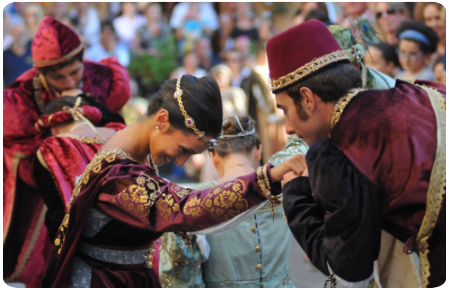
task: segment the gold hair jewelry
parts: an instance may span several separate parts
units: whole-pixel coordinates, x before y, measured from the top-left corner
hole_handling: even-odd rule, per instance
[[[182,101],[182,97],[183,91],[180,87],[181,79],[182,77],[177,80],[176,89],[175,93],[174,94],[174,98],[177,99],[180,109],[185,119],[185,125],[186,127],[191,129],[195,132],[196,136],[197,139],[201,139],[202,140],[208,144],[210,149],[212,149],[217,146],[218,146],[217,140],[215,139],[208,139],[203,131],[200,131],[196,128],[195,123],[193,118],[187,115],[187,113],[184,108]]]
[[[96,129],[94,125],[83,115],[84,111],[80,108],[79,107],[81,103],[82,99],[81,97],[78,97],[73,108],[66,106],[63,107],[63,110],[67,110],[71,113],[74,120],[77,121],[82,120],[86,122],[87,124],[98,137],[103,138]],[[54,117],[52,116],[54,115],[50,115],[49,122],[50,124],[50,118]]]

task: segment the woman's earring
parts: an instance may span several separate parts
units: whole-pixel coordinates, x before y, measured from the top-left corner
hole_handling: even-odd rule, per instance
[[[156,126],[156,129],[159,129],[159,126]]]

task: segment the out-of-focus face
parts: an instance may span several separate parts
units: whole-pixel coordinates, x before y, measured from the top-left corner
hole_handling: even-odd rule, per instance
[[[131,2],[123,2],[122,4],[122,8],[123,14],[128,16],[131,17],[135,15],[136,10],[135,3]]]
[[[389,62],[389,63],[384,59],[382,53],[377,47],[371,46],[368,50],[365,55],[364,60],[365,65],[371,68],[381,72],[392,77],[393,77],[394,73],[394,64],[393,62]]]
[[[83,63],[77,60],[73,63],[65,66],[53,72],[48,72],[45,77],[49,85],[55,89],[59,92],[80,88],[79,87],[83,74],[84,67]]]
[[[35,9],[32,7],[27,7],[25,11],[24,19],[27,26],[35,26],[37,21],[37,15]]]
[[[198,40],[195,47],[195,51],[199,56],[206,57],[210,57],[211,53],[211,48],[209,40],[204,38],[202,38]]]
[[[199,60],[198,56],[194,53],[189,53],[184,56],[184,58],[183,62],[185,70],[192,72],[196,71],[199,65]]]
[[[368,7],[366,2],[340,2],[340,4],[347,14],[351,16],[360,15],[361,15],[366,11]]]
[[[158,22],[161,20],[162,14],[161,6],[159,4],[153,3],[149,5],[146,11],[146,15],[147,19],[151,20],[154,22]]]
[[[428,56],[424,55],[421,50],[418,43],[406,39],[402,39],[399,43],[399,61],[404,70],[416,73],[423,69],[427,64]]]
[[[443,63],[439,63],[435,65],[434,70],[435,77],[435,81],[440,83],[446,85],[446,75],[443,73],[444,69]]]
[[[161,133],[161,130],[156,130],[149,143],[151,155],[155,163],[159,166],[171,162],[176,163],[177,166],[183,166],[190,156],[204,152],[208,146],[203,140],[197,139],[195,134],[182,131],[171,127],[171,129],[167,132]]]
[[[26,35],[26,31],[24,25],[21,23],[14,25],[11,29],[11,36],[13,37],[14,43],[21,46],[25,45],[27,41]]]
[[[230,80],[225,73],[219,72],[218,72],[213,75],[213,76],[217,83],[220,89],[224,89],[229,87],[230,83]]]
[[[240,72],[242,68],[242,58],[239,52],[228,52],[226,55],[226,63],[230,69],[234,72]]]
[[[241,36],[237,38],[236,37],[234,44],[234,49],[238,51],[244,56],[246,57],[249,56],[251,48],[251,42],[249,38],[245,36]]]
[[[445,39],[446,33],[446,29],[445,24],[441,18],[441,12],[438,8],[438,7],[433,4],[429,4],[427,5],[426,5],[423,11],[423,15],[425,24],[433,29],[438,36],[440,38]]]
[[[386,32],[391,33],[395,33],[403,22],[407,19],[406,15],[401,12],[398,8],[394,6],[390,6],[390,3],[381,2],[376,5],[376,9],[375,11],[377,20],[382,29]]]

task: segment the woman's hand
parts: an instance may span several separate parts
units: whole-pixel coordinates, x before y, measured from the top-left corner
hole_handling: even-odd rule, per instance
[[[303,154],[297,154],[281,164],[275,167],[270,170],[270,175],[272,182],[277,182],[283,180],[285,174],[286,174],[291,171],[292,172],[297,176],[301,176],[307,169],[307,165],[305,159],[305,155]]]

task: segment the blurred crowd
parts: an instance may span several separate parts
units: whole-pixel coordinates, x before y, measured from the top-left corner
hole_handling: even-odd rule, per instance
[[[363,61],[366,65],[394,78],[414,78],[437,81],[445,84],[446,27],[445,8],[440,4],[432,2],[339,2],[300,2],[295,3],[267,2],[262,3],[240,2],[192,2],[169,3],[157,2],[92,3],[80,2],[73,3],[67,2],[37,3],[15,2],[5,6],[3,21],[4,87],[8,86],[21,74],[32,66],[30,45],[43,16],[50,15],[72,27],[80,36],[86,47],[83,58],[95,61],[114,55],[129,71],[134,98],[130,102],[144,105],[166,79],[188,74],[198,76],[211,75],[217,80],[223,97],[224,117],[249,115],[258,122],[263,146],[263,161],[267,160],[272,154],[282,149],[286,140],[282,114],[276,109],[274,96],[267,88],[269,76],[265,45],[269,38],[293,26],[315,18],[327,25],[337,24],[351,28],[355,17],[362,17],[370,23],[376,32],[376,40],[368,46]],[[193,159],[191,176],[209,181],[211,176],[201,177],[195,168],[205,163],[201,156]]]

